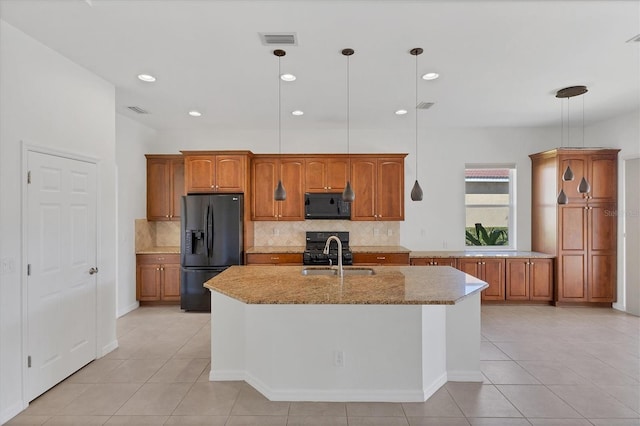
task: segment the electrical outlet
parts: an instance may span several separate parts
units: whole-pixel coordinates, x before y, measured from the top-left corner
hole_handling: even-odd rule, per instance
[[[344,367],[345,365],[345,359],[344,352],[342,351],[334,351],[334,365],[337,367]]]
[[[420,231],[420,235],[423,237],[426,237],[426,231],[423,227]]]
[[[374,236],[379,236],[380,232],[381,231],[377,228],[374,228],[373,231],[374,232]]]
[[[275,236],[279,236],[279,229],[276,227],[274,227],[273,230],[273,235]]]
[[[448,248],[448,244],[447,241],[443,241],[442,246],[445,250],[446,249]]]
[[[387,236],[393,236],[393,230],[389,228],[387,231]]]

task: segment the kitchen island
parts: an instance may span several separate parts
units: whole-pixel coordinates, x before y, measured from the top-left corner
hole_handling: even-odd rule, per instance
[[[212,296],[210,380],[244,380],[272,401],[385,401],[404,402],[425,401],[447,381],[482,381],[479,358],[480,344],[480,291],[488,286],[485,282],[450,267],[384,266],[370,268],[374,275],[347,275],[343,277],[322,275],[302,275],[303,266],[233,266],[205,283]]]

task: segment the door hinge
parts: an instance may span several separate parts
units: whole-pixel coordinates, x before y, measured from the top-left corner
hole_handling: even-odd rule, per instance
[[[32,364],[31,356],[28,356],[27,359],[27,364],[28,368],[31,368]]]
[[[31,184],[31,171],[28,171],[27,176],[27,183],[30,184]]]
[[[27,264],[27,275],[30,276],[31,270],[31,265],[29,264]]]

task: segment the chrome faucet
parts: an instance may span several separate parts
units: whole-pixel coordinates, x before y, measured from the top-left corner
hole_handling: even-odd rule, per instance
[[[343,277],[343,273],[342,252],[342,243],[340,239],[336,236],[330,236],[327,240],[323,252],[324,254],[328,255],[331,241],[335,240],[338,246],[338,252],[337,256],[338,264],[337,266],[338,270],[338,276]]]

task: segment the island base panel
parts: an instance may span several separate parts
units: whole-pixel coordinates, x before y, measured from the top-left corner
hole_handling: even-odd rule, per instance
[[[244,380],[273,401],[371,401],[410,402],[425,401],[448,380],[482,381],[479,364],[480,330],[480,303],[478,295],[473,295],[453,305],[249,305],[212,290],[211,352],[212,356],[210,381]],[[449,346],[456,350],[463,345],[465,354],[451,357]],[[448,326],[447,321],[466,321],[469,327]]]

